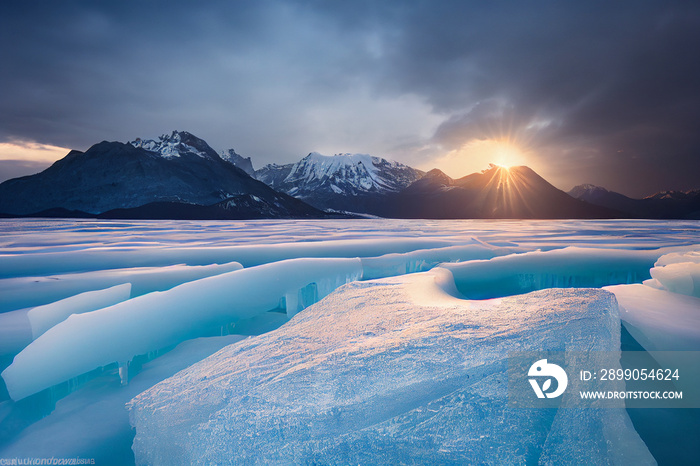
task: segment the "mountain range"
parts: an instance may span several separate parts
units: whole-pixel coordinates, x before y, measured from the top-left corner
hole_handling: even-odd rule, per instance
[[[525,166],[506,168],[492,164],[487,170],[457,179],[453,179],[437,169],[432,170],[423,177],[400,192],[386,195],[386,199],[372,213],[381,216],[408,218],[434,218],[438,219],[471,218],[495,219],[500,218],[544,218],[548,219],[579,218],[616,218],[618,213],[604,207],[596,206],[574,198],[553,186],[529,168]]]
[[[580,185],[566,193],[553,186],[528,167],[505,168],[493,165],[481,172],[455,179],[436,169],[426,173],[406,165],[366,154],[339,154],[327,156],[312,152],[294,164],[269,164],[255,171],[250,158],[241,156],[232,149],[217,152],[203,140],[185,131],[175,131],[155,139],[137,139],[128,143],[102,141],[84,152],[73,151],[41,173],[5,181],[0,186],[0,216],[83,217],[165,219],[322,218],[367,215],[395,218],[684,218],[698,218],[700,211],[700,191],[661,193],[638,201],[593,185]]]
[[[135,140],[128,144],[104,141],[92,146],[85,152],[73,151],[41,173],[5,181],[0,186],[0,212],[13,215],[28,215],[58,208],[105,216],[114,211],[119,217],[144,218],[156,217],[152,203],[160,203],[161,207],[168,206],[174,217],[179,204],[185,218],[200,218],[210,216],[218,218],[322,218],[325,214],[300,200],[275,190],[248,175],[245,171],[223,159],[205,142],[189,133],[176,131],[157,140]],[[137,209],[130,215],[127,209]],[[204,208],[204,212],[194,213]]]
[[[295,164],[280,165],[272,164],[255,171],[256,178],[276,189],[303,200],[318,208],[355,212],[370,212],[373,205],[383,202],[384,195],[401,191],[424,176],[424,172],[399,163],[365,154],[337,154],[331,157],[312,152]]]
[[[677,191],[664,191],[642,199],[634,199],[598,186],[587,184],[583,184],[575,187],[568,192],[569,195],[594,205],[605,207],[619,212],[628,218],[684,219],[700,219],[700,190],[693,190],[685,192]]]

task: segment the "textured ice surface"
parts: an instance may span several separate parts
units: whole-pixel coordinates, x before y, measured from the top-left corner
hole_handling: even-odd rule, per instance
[[[137,429],[134,447],[137,464],[225,463],[344,464],[458,463],[469,464],[485,462],[495,464],[533,463],[646,464],[654,462],[623,409],[565,410],[506,409],[506,359],[508,352],[534,350],[606,351],[620,348],[618,307],[612,295],[600,290],[543,290],[526,295],[478,302],[457,299],[449,271],[440,268],[432,272],[346,285],[299,314],[278,330],[234,344],[141,394],[129,403],[131,424]]]
[[[239,261],[245,266],[298,257],[371,257],[423,249],[471,244],[474,237],[493,245],[519,246],[528,250],[558,248],[573,245],[607,248],[633,249],[691,245],[698,243],[698,223],[693,221],[497,221],[468,220],[454,221],[395,220],[313,221],[241,221],[235,222],[139,221],[0,220],[0,277],[43,276],[71,272],[133,267],[150,267],[180,264],[201,265]]]
[[[231,272],[186,283],[164,292],[151,293],[99,310],[82,314],[75,314],[46,332],[20,352],[2,375],[11,397],[17,400],[97,368],[116,362],[124,366],[136,356],[160,349],[200,335],[212,327],[251,317],[279,307],[282,302],[288,314],[293,314],[323,297],[339,286],[361,277],[362,271],[359,259],[294,259]]]

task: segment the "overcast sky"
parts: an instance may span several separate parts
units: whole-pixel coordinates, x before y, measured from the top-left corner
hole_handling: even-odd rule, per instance
[[[0,172],[0,180],[42,168],[69,148],[83,150],[102,140],[130,141],[137,137],[152,138],[175,129],[191,131],[218,150],[231,148],[252,159],[256,169],[267,163],[293,163],[311,151],[324,153],[359,152],[386,157],[425,169],[439,167],[456,177],[486,168],[489,158],[498,163],[527,164],[562,190],[590,182],[637,198],[663,189],[700,189],[700,2],[491,1],[224,1],[220,2],[132,1],[96,2],[3,0],[0,10]]]

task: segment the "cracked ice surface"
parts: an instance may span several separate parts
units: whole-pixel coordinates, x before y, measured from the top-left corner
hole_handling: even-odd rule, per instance
[[[697,221],[448,221],[392,220],[202,222],[0,219],[0,371],[17,358],[14,386],[42,388],[100,364],[110,364],[15,403],[0,384],[0,457],[95,457],[122,464],[134,462],[130,447],[134,432],[127,422],[124,401],[225,345],[220,336],[188,341],[163,357],[167,347],[150,354],[150,349],[199,336],[195,322],[202,323],[200,312],[221,311],[222,321],[204,334],[258,335],[279,327],[296,312],[347,280],[327,284],[328,273],[275,294],[270,285],[302,278],[302,264],[312,257],[354,262],[350,278],[375,279],[430,270],[443,287],[457,294],[451,278],[433,267],[450,268],[460,290],[472,299],[520,294],[552,286],[587,287],[613,284],[626,328],[648,349],[700,348],[698,264],[700,225]],[[514,344],[519,330],[525,346],[539,347],[535,333],[520,329],[486,332],[522,318],[520,307],[532,305],[554,318],[550,327],[535,318],[532,331],[554,332],[540,338],[544,344],[581,325],[576,313],[556,315],[555,308],[579,291],[557,290],[487,302],[457,301],[406,276],[346,287],[355,293],[348,304],[333,296],[336,314],[350,305],[361,313],[336,321],[362,323],[361,315],[372,316],[372,335],[343,331],[348,343],[333,337],[330,317],[292,317],[293,329],[312,332],[296,336],[289,330],[278,351],[256,338],[241,344],[247,348],[241,360],[254,360],[249,373],[270,387],[283,387],[294,406],[271,405],[270,398],[248,398],[241,406],[266,408],[254,418],[269,440],[276,439],[270,428],[291,436],[293,419],[314,419],[313,432],[342,430],[364,416],[379,421],[341,434],[336,443],[320,437],[312,444],[290,443],[280,454],[322,462],[379,461],[382,457],[407,462],[455,462],[460,448],[496,462],[508,457],[547,463],[568,453],[555,448],[573,440],[596,451],[586,462],[611,462],[633,436],[624,418],[592,417],[570,421],[573,410],[536,418],[505,413],[498,403],[500,360],[493,350]],[[117,305],[118,313],[95,308],[56,324],[32,344],[31,307],[48,305],[36,312],[49,327],[48,310],[81,311],[65,305],[94,295],[85,293],[131,283],[131,299]],[[305,337],[307,342],[328,341],[333,365],[309,363],[306,379],[294,379],[306,366],[296,363],[281,374],[275,364],[300,362],[292,352]],[[127,385],[121,386],[115,363],[147,350],[147,374],[132,364]],[[414,311],[446,323],[442,339]],[[229,388],[228,400],[246,387],[242,367]],[[454,309],[473,310],[483,323],[457,321]],[[382,390],[371,410],[354,409],[377,387]],[[34,404],[53,397],[41,420],[32,417]],[[183,324],[182,338],[160,340],[176,322]],[[211,387],[217,383],[205,378],[198,394],[223,396]],[[212,417],[210,433],[230,432],[208,407]],[[461,345],[448,343],[471,329],[478,338]],[[363,388],[380,366],[390,377]],[[394,333],[402,334],[415,356],[404,353]],[[446,385],[425,383],[426,373],[445,378]],[[196,420],[188,426],[202,442],[204,428]],[[347,359],[347,373],[315,371],[318,366],[340,370]],[[397,318],[412,325],[387,334],[381,327],[397,329]],[[666,431],[665,417],[647,422]],[[245,304],[252,299],[270,303],[254,309]],[[464,373],[474,380],[481,369],[485,379],[465,383]],[[410,459],[410,444],[421,450],[416,460]],[[580,437],[584,424],[598,435]],[[250,432],[250,418],[234,418]],[[329,380],[346,374],[359,382]],[[519,451],[509,437],[524,439]],[[255,359],[256,340],[265,351]],[[82,370],[68,371],[72,365],[88,363]],[[612,450],[605,448],[600,436],[610,439]],[[61,376],[38,383],[56,370]],[[356,394],[344,404],[339,402],[344,394]],[[158,313],[160,317],[145,326],[143,321]],[[432,449],[438,459],[420,457]],[[429,352],[428,342],[445,345]],[[319,336],[312,333],[315,323],[322,324]],[[253,281],[256,269],[269,271]],[[400,413],[386,411],[403,402]],[[253,434],[247,441],[264,446]],[[17,353],[28,345],[32,347],[20,358]],[[337,389],[313,390],[336,383]],[[690,451],[687,443],[671,447]],[[91,323],[87,332],[75,325]],[[271,367],[269,380],[260,372]],[[394,350],[382,350],[381,339]],[[646,455],[628,460],[646,462]],[[517,317],[498,314],[506,309]],[[449,383],[461,384],[449,392]],[[238,278],[229,284],[227,274]],[[619,431],[624,438],[609,437]]]
[[[224,324],[231,321],[250,318],[274,309],[284,300],[288,314],[292,315],[305,306],[305,296],[311,303],[323,297],[342,284],[360,278],[362,269],[359,259],[293,259],[235,271],[186,283],[164,292],[151,293],[90,312],[63,316],[64,320],[49,329],[15,356],[13,363],[1,373],[10,395],[16,401],[116,361],[124,366],[136,356],[161,349],[204,334],[207,328]],[[45,311],[37,316],[36,326],[43,332],[51,315]],[[30,320],[37,307],[27,314]]]
[[[257,462],[342,464],[359,463],[486,463],[501,464],[544,462],[628,463],[647,464],[654,461],[623,409],[580,410],[572,409],[550,410],[506,409],[506,359],[508,352],[529,350],[606,351],[620,349],[619,311],[612,293],[591,289],[539,291],[524,295],[479,302],[458,299],[450,271],[440,268],[431,272],[346,285],[301,313],[275,331],[234,344],[137,396],[129,403],[131,424],[137,429],[133,448],[139,464]]]

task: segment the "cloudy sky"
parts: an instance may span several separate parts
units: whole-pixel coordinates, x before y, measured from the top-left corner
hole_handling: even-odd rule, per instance
[[[191,131],[218,150],[231,148],[253,159],[254,165],[295,162],[310,151],[371,153],[426,169],[439,167],[455,178],[486,168],[489,162],[530,166],[562,190],[581,183],[594,183],[638,198],[660,190],[700,188],[700,6],[697,2],[495,1],[224,1],[220,2],[148,1],[3,1],[0,13],[0,179],[36,172],[71,149],[83,150],[102,140],[129,141],[137,137],[152,138],[175,129]]]

